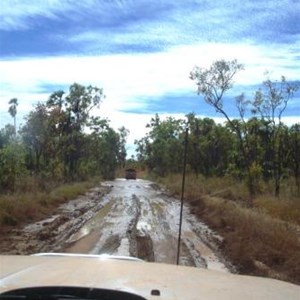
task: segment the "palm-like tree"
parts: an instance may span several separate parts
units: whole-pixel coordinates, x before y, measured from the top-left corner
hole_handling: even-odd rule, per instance
[[[10,106],[8,110],[8,111],[10,114],[14,119],[14,126],[15,136],[16,134],[16,118],[18,102],[17,98],[14,98],[9,101]]]

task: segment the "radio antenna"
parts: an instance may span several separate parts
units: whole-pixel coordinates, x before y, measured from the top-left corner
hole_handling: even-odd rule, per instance
[[[181,238],[182,224],[183,208],[184,192],[185,184],[186,166],[187,155],[188,141],[188,128],[186,128],[185,136],[184,149],[183,169],[182,181],[181,198],[180,214],[179,227],[178,241],[177,252],[177,265],[179,265],[180,250]]]

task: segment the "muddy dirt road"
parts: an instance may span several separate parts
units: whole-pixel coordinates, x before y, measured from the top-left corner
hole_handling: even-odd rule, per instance
[[[175,264],[176,260],[180,203],[150,181],[140,180],[133,180],[118,179],[103,183],[101,187],[92,190],[86,195],[61,206],[56,214],[45,220],[27,226],[22,229],[14,230],[10,237],[0,243],[1,253],[10,253],[29,254],[37,252],[60,252],[121,255],[138,257],[145,260]],[[229,272],[228,264],[218,251],[218,243],[221,239],[190,213],[189,208],[185,205],[183,214],[182,235],[180,258],[180,264],[219,270]]]

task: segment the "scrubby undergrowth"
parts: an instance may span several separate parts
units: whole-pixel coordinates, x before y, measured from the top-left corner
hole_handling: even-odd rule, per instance
[[[84,193],[99,182],[94,179],[93,180],[81,182],[59,185],[49,190],[33,189],[27,190],[24,192],[18,192],[13,194],[1,195],[0,198],[0,227],[3,231],[8,226],[15,226],[30,222],[30,221],[37,220],[43,216],[47,215],[60,204],[74,198]]]
[[[230,178],[215,178],[205,179],[201,177],[188,176],[186,180],[185,197],[192,207],[192,211],[224,237],[221,247],[224,253],[237,267],[239,273],[275,278],[300,284],[300,199],[296,197],[288,198],[283,196],[279,199],[270,195],[266,186],[264,192],[250,202],[254,204],[249,207],[249,198],[246,188],[242,182],[238,183]],[[177,174],[158,180],[179,196],[181,189],[181,177]]]

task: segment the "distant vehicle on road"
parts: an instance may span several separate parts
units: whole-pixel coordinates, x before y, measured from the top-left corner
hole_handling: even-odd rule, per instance
[[[132,179],[136,180],[135,179],[137,178],[137,173],[135,169],[131,168],[127,169],[125,171],[125,177],[127,180]]]

